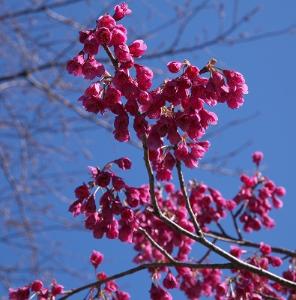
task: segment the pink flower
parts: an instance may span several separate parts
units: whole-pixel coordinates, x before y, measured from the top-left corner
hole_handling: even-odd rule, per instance
[[[119,230],[119,239],[124,242],[132,243],[133,234],[133,230],[134,231],[132,227],[128,225],[123,225]]]
[[[83,30],[79,32],[79,39],[80,43],[84,43],[85,41],[93,31],[89,30]]]
[[[109,184],[112,176],[113,175],[109,172],[102,171],[101,173],[100,171],[96,177],[96,184],[102,187],[107,187]]]
[[[158,169],[157,172],[156,176],[157,180],[162,181],[170,181],[172,178],[172,172],[168,169]]]
[[[122,44],[120,45],[115,45],[114,50],[116,56],[118,60],[122,63],[127,62],[132,60],[132,59],[128,46],[126,44]]]
[[[114,9],[115,12],[114,13],[113,18],[117,21],[132,13],[131,9],[128,8],[128,4],[124,2],[120,4],[115,6]]]
[[[96,268],[101,264],[104,258],[103,254],[98,251],[94,250],[93,250],[90,257],[90,261],[92,265],[93,265],[95,269]]]
[[[114,160],[114,163],[118,165],[118,167],[119,167],[124,170],[129,169],[131,168],[132,164],[131,160],[126,157],[121,158],[116,160]]]
[[[192,80],[197,77],[199,73],[199,69],[195,66],[191,65],[187,67],[185,71],[185,75],[190,79]]]
[[[80,186],[75,189],[75,195],[78,199],[82,200],[88,198],[89,194],[89,190],[87,185],[85,184],[84,184]]]
[[[112,184],[115,190],[118,191],[122,190],[125,186],[125,182],[122,180],[123,179],[117,176],[113,176],[112,179]]]
[[[119,233],[118,226],[119,228],[118,223],[119,222],[115,219],[114,218],[110,224],[108,224],[106,233],[106,237],[110,239],[114,239],[118,238]]]
[[[150,290],[150,294],[151,300],[171,300],[173,299],[171,295],[165,290],[161,287],[160,286],[156,286],[153,282]]]
[[[113,293],[117,291],[118,289],[118,287],[116,283],[114,282],[116,281],[110,280],[112,281],[108,281],[105,285],[105,291],[109,293]]]
[[[121,100],[121,92],[117,89],[112,86],[109,86],[105,91],[104,96],[104,100],[107,106],[111,108],[116,104],[119,103],[121,103],[120,98]]]
[[[100,63],[94,58],[89,58],[84,64],[82,68],[82,72],[85,78],[88,79],[92,80],[93,79],[96,77],[100,77],[104,74],[105,70],[104,66]]]
[[[172,73],[176,73],[179,72],[183,64],[183,63],[176,61],[170,61],[167,65],[168,70]]]
[[[135,40],[129,47],[130,52],[133,57],[138,58],[142,56],[146,51],[147,50],[147,46],[143,40]]]
[[[84,222],[85,228],[90,229],[88,230],[92,230],[96,227],[95,226],[98,222],[99,221],[98,214],[97,212],[93,212],[95,213],[90,213],[87,218],[86,218]]]
[[[283,201],[281,200],[277,197],[273,195],[272,198],[272,203],[274,207],[274,208],[279,209],[277,208],[282,208],[283,206]]]
[[[228,93],[226,90],[225,98],[227,99],[227,103],[230,108],[235,109],[241,106],[244,102],[243,96],[248,93],[248,87],[245,82],[245,80],[242,74],[241,73],[229,70],[224,70],[223,73],[227,81],[227,84],[229,88],[229,89]]]
[[[133,187],[126,187],[126,201],[130,207],[134,208],[138,206],[140,202],[140,193],[138,189]]]
[[[177,287],[178,283],[174,275],[169,271],[163,281],[163,283],[164,287],[168,289],[172,289]]]
[[[257,151],[253,153],[252,158],[253,162],[258,166],[259,166],[260,162],[263,160],[264,156],[262,152],[258,151]]]
[[[286,191],[284,187],[277,187],[275,191],[275,194],[279,196],[284,196],[286,193]]]
[[[17,289],[14,289],[10,288],[9,291],[9,300],[28,300],[30,295],[30,288],[27,286],[22,287]]]
[[[199,112],[200,120],[202,127],[206,128],[210,125],[216,125],[218,121],[218,119],[217,115],[213,112],[208,111],[204,109],[201,109]]]
[[[84,95],[87,97],[94,97],[98,98],[99,97],[103,90],[100,85],[99,83],[93,83],[85,90]]]
[[[51,293],[54,297],[55,296],[60,294],[64,292],[63,291],[64,287],[56,282],[56,280],[53,280],[51,286]]]
[[[281,258],[276,256],[272,256],[268,257],[268,258],[272,266],[277,267],[281,266],[283,262]]]
[[[72,60],[68,61],[67,66],[67,71],[75,76],[81,76],[82,74],[82,68],[85,61],[84,62],[84,58],[83,54],[78,54],[80,55],[75,56]]]
[[[144,90],[148,90],[152,85],[153,73],[151,69],[145,66],[139,65],[140,64],[135,64],[134,66],[136,70],[136,76],[139,87]]]
[[[178,160],[185,160],[188,155],[189,151],[188,147],[187,147],[186,143],[180,143],[177,147],[174,153],[175,155]]]
[[[109,29],[110,30],[112,30],[116,25],[116,20],[115,22],[114,18],[107,14],[106,14],[102,16],[97,20],[97,26],[98,28],[103,27],[105,27]]]
[[[154,130],[151,130],[148,137],[147,142],[149,149],[153,150],[157,150],[159,148],[163,145],[163,142],[158,132]]]
[[[260,244],[260,251],[261,251],[263,255],[269,255],[272,251],[271,247],[269,247],[271,246],[266,244],[262,242]]]
[[[31,290],[34,292],[39,292],[43,287],[43,282],[40,280],[36,280],[32,282],[31,286]]]
[[[77,216],[82,213],[82,207],[81,200],[76,200],[78,201],[73,202],[70,206],[68,210],[72,213],[74,217]]]
[[[111,34],[111,39],[110,44],[114,46],[117,46],[121,44],[125,44],[126,40],[127,42],[127,37],[125,32],[124,32],[118,28],[115,27],[112,31]]]
[[[114,135],[114,136],[118,141],[125,142],[129,140],[130,138],[129,132],[128,130],[129,118],[126,112],[123,113],[119,114],[115,119],[114,124],[115,130],[113,131]]]
[[[78,100],[82,101],[83,107],[84,107],[86,111],[94,113],[96,113],[96,114],[100,112],[103,113],[105,109],[105,107],[104,103],[100,98],[92,97],[87,97],[83,96]]]
[[[110,43],[111,39],[111,34],[110,30],[106,27],[101,27],[96,31],[96,35],[99,43],[104,45],[108,45]]]
[[[246,251],[237,246],[231,246],[230,254],[238,258],[240,258],[242,254],[246,253]]]
[[[221,296],[221,297],[226,295],[227,293],[228,287],[226,283],[220,283],[216,288],[217,296]]]
[[[94,34],[90,34],[84,41],[84,49],[83,47],[84,52],[91,56],[97,54],[99,46],[99,42],[96,35]]]
[[[138,137],[141,139],[144,134],[147,134],[149,127],[148,123],[143,116],[136,116],[134,120],[133,128],[134,128],[136,132]]]
[[[173,183],[166,183],[164,186],[165,190],[167,193],[171,193],[174,192],[175,187]]]
[[[130,300],[131,298],[129,294],[127,292],[121,291],[117,290],[119,291],[116,291],[114,300]]]

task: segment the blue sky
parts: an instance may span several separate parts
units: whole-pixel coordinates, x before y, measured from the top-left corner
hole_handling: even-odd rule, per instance
[[[249,116],[258,115],[254,119],[226,131],[211,140],[212,146],[205,160],[225,154],[249,142],[240,153],[229,161],[226,167],[252,171],[251,153],[256,150],[264,151],[264,173],[278,184],[286,187],[288,193],[284,199],[284,207],[274,215],[277,223],[276,229],[272,231],[263,231],[259,234],[248,237],[271,244],[296,249],[296,238],[290,233],[296,226],[296,220],[294,216],[296,194],[294,173],[296,169],[296,149],[294,116],[296,107],[295,91],[295,54],[296,48],[295,33],[256,41],[239,43],[232,46],[217,45],[187,54],[181,54],[173,59],[188,59],[194,64],[201,67],[212,57],[217,58],[220,67],[238,70],[244,74],[249,88],[249,94],[245,99],[245,104],[241,109],[234,111],[222,107],[216,108],[219,118],[219,126],[235,119],[242,119]],[[56,278],[69,288],[94,280],[91,266],[87,267],[89,254],[94,248],[106,254],[102,268],[110,275],[131,266],[131,260],[134,254],[130,245],[124,245],[116,241],[102,240],[93,240],[89,232],[58,232],[50,234],[50,239],[63,242],[63,261],[76,266],[81,270],[86,270],[83,280],[70,278],[59,273]],[[126,174],[127,181],[134,186],[145,183],[147,179],[142,162],[142,154],[131,146],[114,142],[112,136],[101,128],[94,132],[84,133],[83,140],[87,140],[92,159],[81,157],[75,161],[75,170],[86,170],[78,175],[75,182],[67,183],[66,192],[70,199],[74,188],[87,178],[86,166],[94,164],[101,165],[106,162],[125,155],[133,159],[133,169]],[[240,31],[244,31],[246,35],[261,31],[268,32],[284,28],[295,23],[296,2],[292,0],[282,2],[274,0],[252,1],[240,1],[239,10],[241,14],[260,4],[261,10],[250,22],[245,24]],[[142,32],[154,27],[173,16],[173,12],[167,1],[127,1],[134,12],[124,23],[132,27],[136,34],[138,29]],[[212,10],[205,10],[190,23],[186,32],[180,42],[180,46],[189,45],[198,37],[211,36],[217,32],[217,21]],[[238,177],[223,176],[200,170],[185,172],[186,179],[195,178],[221,190],[226,198],[233,197],[239,186]],[[148,292],[150,281],[146,273],[139,274],[118,282],[121,288],[130,292],[134,299],[149,299]],[[176,25],[158,32],[147,41],[149,55],[156,47],[164,47],[176,29]],[[86,19],[89,12],[93,16],[102,9],[99,1],[92,5],[92,10],[86,10],[84,6],[76,5],[61,12],[82,21]],[[162,79],[168,75],[159,71],[165,68],[166,62],[172,59],[167,57],[152,61],[152,67]],[[224,1],[226,5],[225,16],[225,26],[231,23],[232,1]],[[58,210],[64,218],[72,218],[67,211],[67,203],[64,207],[59,203]],[[59,164],[71,170],[73,161],[60,161]],[[67,141],[70,147],[79,141]],[[183,299],[182,295],[178,293],[174,299]],[[73,102],[77,103],[78,94],[73,96]],[[144,64],[150,65],[150,60],[143,60]],[[74,49],[69,58],[76,54]],[[173,3],[183,3],[183,1],[173,1]],[[56,139],[57,145],[62,141]]]

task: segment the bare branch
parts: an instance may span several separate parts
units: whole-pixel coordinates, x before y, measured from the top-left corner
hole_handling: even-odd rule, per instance
[[[9,12],[2,15],[0,15],[0,21],[3,21],[7,19],[14,18],[31,14],[34,14],[42,12],[48,9],[54,9],[52,8],[62,7],[84,1],[85,0],[65,0],[63,1],[57,1],[53,3],[45,5],[41,5],[34,8],[31,7],[29,8],[17,11]]]

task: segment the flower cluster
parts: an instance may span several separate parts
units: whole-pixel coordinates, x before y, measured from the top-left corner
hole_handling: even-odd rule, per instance
[[[102,170],[91,167],[91,173],[94,180],[75,189],[75,194],[78,199],[71,205],[69,210],[75,215],[83,213],[85,217],[85,228],[92,230],[95,238],[101,238],[105,233],[107,238],[116,239],[134,244],[134,249],[138,252],[133,261],[138,264],[159,261],[169,261],[166,256],[152,245],[145,233],[149,234],[169,255],[175,256],[176,260],[185,262],[190,260],[193,240],[173,230],[154,215],[147,187],[131,188],[126,183],[122,184],[121,189],[114,189],[114,178],[119,178],[111,171],[111,167],[114,162],[119,166],[130,166],[126,157],[107,164]],[[176,277],[169,268],[164,267],[157,270],[151,269],[152,277],[160,277],[164,272],[166,276],[163,282],[163,287],[159,284],[153,284],[150,291],[151,299],[171,299],[170,293],[166,290],[178,287],[191,299],[204,295],[211,295],[217,290],[213,287],[219,282],[221,272],[216,270],[208,270],[194,271],[188,268],[176,267]],[[234,202],[230,200],[225,200],[218,191],[203,184],[198,185],[192,182],[190,200],[197,217],[204,229],[206,229],[206,225],[225,216],[224,209],[232,209]],[[183,194],[170,183],[164,185],[164,190],[160,189],[155,190],[157,201],[163,213],[172,218],[179,226],[194,233],[194,227],[189,218]],[[103,256],[93,251],[91,262],[95,268],[101,263]],[[98,187],[104,191],[97,202],[96,198]],[[124,201],[120,201],[120,193],[125,194]],[[208,208],[209,214],[204,211]],[[92,188],[96,192],[90,192]]]
[[[102,238],[105,234],[108,239],[114,239],[118,238],[122,241],[128,242],[132,242],[133,232],[138,226],[135,214],[139,206],[143,206],[150,201],[148,187],[144,186],[138,188],[127,185],[122,178],[116,175],[112,170],[112,165],[115,164],[123,170],[131,168],[131,161],[125,157],[113,161],[105,165],[101,171],[98,167],[89,167],[92,179],[88,184],[83,184],[75,189],[76,200],[70,205],[69,210],[75,216],[82,214],[85,216],[85,228],[92,231],[95,238]],[[102,191],[100,198],[99,203],[96,203],[96,196],[100,190]]]
[[[269,214],[272,208],[283,207],[281,197],[285,195],[285,189],[279,186],[258,171],[264,155],[258,151],[251,156],[257,170],[253,176],[243,174],[241,178],[242,186],[234,199],[225,199],[219,191],[205,184],[192,181],[185,187],[179,174],[181,164],[194,169],[210,147],[210,143],[202,139],[209,126],[217,124],[218,116],[208,108],[224,102],[231,109],[239,108],[244,102],[244,96],[249,91],[243,76],[237,71],[218,69],[216,60],[212,59],[201,69],[187,61],[170,61],[166,66],[172,78],[164,80],[159,86],[153,86],[153,71],[146,66],[139,64],[136,60],[146,53],[147,47],[144,41],[136,40],[128,45],[127,30],[119,21],[131,13],[126,2],[115,6],[113,15],[104,14],[97,19],[95,28],[81,31],[79,38],[84,47],[67,65],[68,72],[92,81],[79,99],[86,111],[96,114],[110,113],[114,115],[114,138],[124,143],[129,140],[132,125],[136,136],[142,142],[146,166],[149,174],[149,186],[132,187],[113,171],[114,164],[122,170],[131,169],[131,162],[126,156],[108,163],[102,168],[89,166],[90,180],[75,189],[75,200],[68,209],[75,216],[82,215],[85,228],[91,231],[95,238],[118,239],[132,244],[136,253],[133,261],[137,264],[153,263],[149,270],[152,280],[150,295],[151,300],[172,300],[171,289],[179,289],[191,300],[196,300],[204,296],[222,300],[248,299],[252,300],[271,299],[282,299],[280,294],[288,294],[295,299],[295,293],[243,268],[233,269],[227,279],[223,278],[222,270],[212,268],[196,269],[188,267],[188,263],[206,263],[213,249],[197,260],[192,257],[194,240],[183,234],[184,230],[190,233],[196,232],[192,220],[192,212],[204,235],[214,235],[217,241],[220,237],[212,228],[219,228],[225,241],[243,242],[237,219],[243,224],[243,230],[247,232],[256,231],[263,227],[274,228],[274,222]],[[88,259],[95,269],[98,286],[91,286],[87,298],[94,299],[130,300],[129,294],[119,289],[116,283],[103,272],[96,273],[104,258],[103,254],[94,250]],[[281,266],[283,262],[280,257],[272,255],[274,248],[261,242],[256,252],[247,255],[245,249],[232,244],[229,254],[263,270]],[[37,280],[27,286],[10,290],[10,300],[26,300],[36,294],[38,300],[55,299],[56,295],[65,293],[62,286],[53,281],[49,289],[44,288],[42,281]],[[231,214],[239,240],[232,238],[223,229],[220,222],[227,214]],[[289,269],[283,273],[283,277],[296,282],[296,270],[294,259]],[[109,58],[113,71],[107,70],[109,66],[97,60],[98,51],[103,51]],[[175,165],[177,167],[181,188],[177,189],[170,182]],[[159,216],[173,222],[180,230],[175,230]],[[167,266],[155,267],[156,262],[171,263]],[[154,210],[157,205],[162,213]],[[179,265],[171,266],[176,260]],[[163,183],[155,184],[155,179]],[[186,193],[184,189],[188,189],[188,200]]]
[[[119,290],[118,286],[114,280],[108,280],[104,285],[104,287],[100,287],[100,291],[99,296],[102,299],[109,299],[109,297],[112,297],[112,300],[128,300],[130,299],[130,295],[126,292],[121,290]],[[103,254],[98,251],[94,250],[93,250],[90,256],[90,262],[96,270],[102,262],[104,257]],[[96,279],[99,281],[103,281],[107,279],[108,277],[105,272],[100,272],[96,274]],[[94,294],[96,294],[96,290],[95,292],[96,287],[93,287],[90,291],[90,295],[94,290]]]
[[[284,271],[283,274],[283,278],[287,279],[288,280],[296,282],[296,258],[294,257],[289,260],[289,265],[288,270]],[[296,299],[296,291],[291,289],[288,289],[283,287],[279,284],[278,283],[274,283],[273,286],[277,291],[282,293],[289,296],[287,298],[293,300]]]
[[[236,203],[232,200],[228,200],[224,199],[221,193],[216,189],[209,187],[204,184],[196,184],[195,182],[191,182],[190,187],[190,202],[193,210],[195,214],[196,218],[204,232],[206,232],[209,230],[207,225],[214,223],[215,224],[220,220],[226,217],[227,212],[232,210],[236,207]]]
[[[188,299],[198,299],[203,296],[208,297],[218,293],[218,287],[221,280],[221,270],[205,269],[197,272],[193,271],[188,268],[184,267],[177,268],[178,274],[176,278],[169,269],[163,281],[163,285],[166,289],[163,288],[160,284],[156,284],[152,283],[150,294],[151,300],[171,300],[173,299],[171,295],[168,291],[168,289],[177,288],[177,287],[184,292]],[[216,299],[220,299],[216,297]]]
[[[68,293],[67,291],[64,291],[64,287],[53,280],[50,288],[45,288],[44,283],[40,280],[35,280],[30,284],[26,286],[20,288],[14,289],[9,289],[9,300],[26,300],[31,299],[34,297],[39,300],[55,300],[58,295],[64,295]],[[119,289],[118,286],[114,280],[107,280],[104,285],[100,287],[100,291],[98,296],[101,299],[108,299],[112,296],[112,300],[130,300],[130,295],[126,292]],[[93,250],[90,256],[89,260],[92,265],[96,271],[103,261],[104,257],[99,251]],[[103,272],[97,272],[96,275],[96,281],[104,281],[109,277]],[[90,288],[90,295],[89,299],[93,299],[96,298],[97,291],[97,287],[95,286]]]
[[[168,227],[165,223],[160,220],[154,214],[151,206],[150,206],[137,216],[139,227],[148,233],[165,251],[171,255],[175,254],[177,260],[186,261],[191,250],[191,246],[193,242],[190,238],[184,236]],[[167,197],[163,196],[163,191],[159,190],[155,191],[158,203],[162,212],[168,216],[173,217],[175,222],[182,227],[193,233],[195,229],[189,219],[187,211],[184,205],[178,205],[178,201],[183,197],[180,191],[175,191],[173,186],[169,185],[166,189],[167,193]],[[134,260],[137,263],[160,261],[168,261],[164,254],[154,247],[152,246],[150,242],[142,231],[137,231],[134,235],[133,244],[134,242],[134,248],[138,253]]]
[[[239,220],[244,224],[243,228],[245,232],[259,231],[263,226],[270,229],[275,226],[275,221],[268,215],[273,207],[277,209],[282,207],[283,203],[280,197],[283,197],[286,193],[284,188],[280,186],[276,186],[274,182],[267,177],[262,175],[258,170],[253,176],[247,176],[246,174],[242,174],[240,179],[243,184],[241,187],[239,192],[234,199],[237,205],[240,205],[239,214]],[[253,161],[258,168],[263,158],[263,154],[260,152],[255,152],[252,157]]]
[[[267,278],[257,275],[245,270],[232,270],[233,276],[229,278],[225,281],[219,284],[218,300],[230,299],[231,300],[243,298],[248,299],[261,300],[270,298],[273,299],[284,299],[278,293],[278,291]],[[260,242],[260,248],[255,254],[247,258],[246,261],[251,264],[265,270],[269,270],[270,267],[278,267],[282,265],[282,261],[280,257],[271,255],[272,251],[271,246]],[[230,252],[235,257],[239,258],[247,252],[237,246],[232,246]]]
[[[45,288],[43,282],[40,280],[35,280],[30,284],[26,286],[20,288],[14,289],[10,288],[9,291],[9,299],[12,300],[25,300],[32,299],[32,297],[36,296],[38,300],[45,300],[49,299],[54,300],[56,296],[61,295],[64,291],[64,287],[56,282],[55,280],[52,281],[51,286],[50,288]]]
[[[115,115],[114,122],[114,136],[118,141],[125,142],[130,139],[129,124],[132,123],[137,137],[141,140],[147,137],[147,143],[150,153],[150,159],[159,180],[170,180],[172,176],[172,169],[177,159],[190,168],[197,167],[198,161],[207,151],[209,147],[209,142],[200,140],[209,126],[217,123],[217,115],[207,109],[206,105],[214,106],[218,103],[226,103],[232,109],[240,107],[244,103],[243,96],[247,93],[248,89],[243,76],[238,72],[227,70],[222,70],[216,67],[216,60],[212,59],[201,71],[187,60],[183,62],[172,61],[167,64],[168,70],[177,77],[165,80],[160,86],[153,88],[153,71],[146,66],[136,63],[135,60],[142,56],[148,48],[142,39],[134,41],[128,46],[127,41],[127,28],[116,22],[131,12],[126,3],[116,6],[114,16],[104,15],[98,18],[96,28],[80,32],[80,41],[84,46],[81,52],[68,63],[67,67],[69,72],[91,80],[95,79],[80,98],[83,105],[86,110],[93,113],[104,113],[108,111]],[[106,71],[107,67],[96,60],[95,56],[100,48],[105,51],[113,64],[114,72]],[[208,73],[209,77],[202,77],[202,73]]]

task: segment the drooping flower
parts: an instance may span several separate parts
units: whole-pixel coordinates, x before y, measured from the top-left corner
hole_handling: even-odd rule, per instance
[[[94,250],[93,250],[90,257],[90,261],[92,265],[93,265],[95,269],[96,268],[102,263],[104,257],[102,253],[98,251]]]

